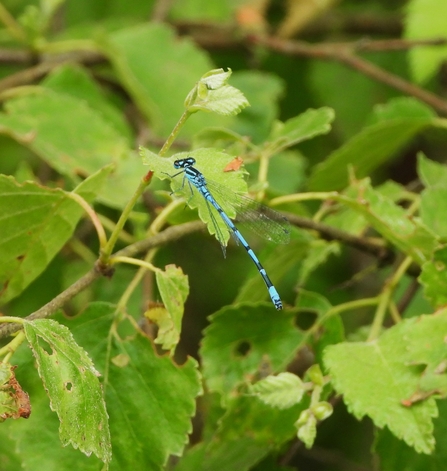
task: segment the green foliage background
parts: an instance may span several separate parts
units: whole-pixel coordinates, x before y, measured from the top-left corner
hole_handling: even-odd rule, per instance
[[[446,103],[447,13],[444,0],[297,1],[119,0],[9,0],[0,3],[0,231],[0,470],[250,470],[444,470],[446,466],[447,322],[447,228]],[[246,235],[283,299],[284,310],[275,311],[261,278],[244,250],[229,241],[225,260],[216,237],[216,228],[203,198],[175,176],[174,160],[192,155],[204,176],[237,193],[247,194],[287,216],[291,225],[290,244],[277,245]],[[217,222],[224,239],[231,239],[222,221]]]

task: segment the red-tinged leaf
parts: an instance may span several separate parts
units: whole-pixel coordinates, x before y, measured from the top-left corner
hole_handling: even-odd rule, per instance
[[[15,366],[2,362],[0,365],[0,422],[10,418],[16,419],[21,418],[28,418],[31,413],[31,406],[28,394],[24,391],[15,376],[14,372]]]

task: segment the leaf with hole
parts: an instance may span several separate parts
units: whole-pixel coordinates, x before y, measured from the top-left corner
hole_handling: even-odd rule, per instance
[[[39,374],[50,399],[51,409],[57,413],[60,423],[59,432],[61,441],[64,446],[70,444],[87,455],[93,453],[104,462],[108,463],[111,459],[111,441],[107,414],[101,386],[98,379],[99,375],[87,353],[76,343],[69,329],[53,320],[43,319],[32,321],[24,321],[25,334],[35,357]]]
[[[255,305],[246,303],[235,307],[225,307],[210,317],[211,324],[205,329],[205,335],[200,351],[203,364],[203,373],[210,390],[219,392],[226,395],[250,378],[257,378],[264,372],[266,362],[269,366],[270,373],[279,372],[291,361],[304,339],[304,335],[294,326],[294,317],[292,312],[279,312],[273,317],[271,304],[259,303]]]

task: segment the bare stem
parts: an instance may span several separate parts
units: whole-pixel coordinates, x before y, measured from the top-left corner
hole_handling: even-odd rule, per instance
[[[202,221],[195,221],[179,225],[170,227],[162,232],[151,237],[151,238],[139,241],[117,252],[114,256],[132,256],[175,240],[194,232],[204,227]],[[70,300],[75,296],[93,283],[97,279],[102,276],[102,272],[95,267],[48,303],[24,319],[28,320],[32,320],[50,317],[60,309]],[[0,338],[7,337],[21,328],[21,326],[17,324],[24,321],[20,318],[10,317],[15,320],[5,325],[0,325]],[[0,317],[1,320],[7,317]]]
[[[167,139],[159,152],[159,156],[164,156],[171,146],[181,129],[191,114],[189,111],[185,110],[177,123]]]
[[[406,257],[386,283],[380,295],[380,300],[374,318],[368,338],[368,342],[374,340],[379,336],[387,310],[391,301],[391,297],[397,285],[405,273],[413,262],[412,257]]]
[[[259,44],[271,50],[287,55],[301,57],[309,57],[317,59],[337,61],[344,64],[361,73],[400,91],[407,95],[413,96],[430,105],[440,113],[446,116],[447,112],[447,102],[438,96],[419,87],[395,75],[356,55],[357,50],[367,50],[367,42],[361,47],[361,42],[353,43],[327,43],[313,44],[302,41],[290,41],[274,37],[253,36],[249,39],[256,44]],[[371,49],[371,42],[368,47]]]
[[[150,181],[150,179],[145,177],[140,180],[140,184],[129,201],[121,214],[119,219],[108,241],[105,245],[101,251],[99,262],[104,266],[108,264],[110,256],[122,230],[128,218],[136,203],[146,188]]]
[[[97,232],[98,237],[99,241],[100,247],[104,247],[107,243],[107,239],[104,228],[101,223],[97,214],[93,209],[87,202],[87,201],[78,194],[74,192],[72,192],[68,195],[79,204],[85,211],[90,218]]]

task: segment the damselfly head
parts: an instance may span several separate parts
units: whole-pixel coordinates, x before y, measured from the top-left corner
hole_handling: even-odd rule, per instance
[[[193,166],[196,162],[196,160],[192,157],[188,157],[184,159],[179,159],[175,161],[174,162],[174,166],[176,169],[183,168],[187,168]]]

